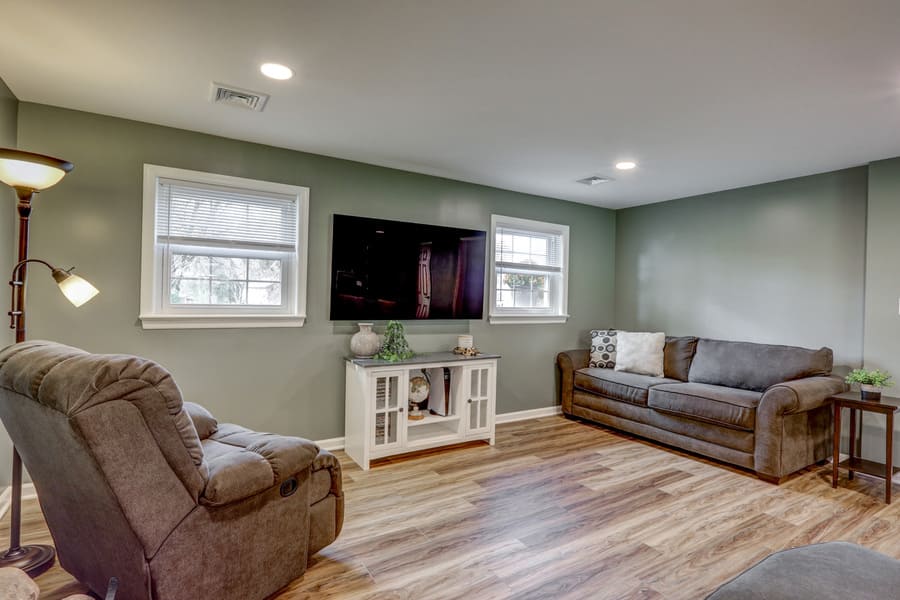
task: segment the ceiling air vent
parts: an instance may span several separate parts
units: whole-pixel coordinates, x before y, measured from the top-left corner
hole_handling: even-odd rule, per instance
[[[225,85],[213,82],[212,87],[211,102],[218,104],[222,104],[252,110],[260,113],[264,108],[269,98],[267,94],[262,93]]]
[[[577,182],[588,186],[592,186],[611,182],[614,180],[609,177],[595,175],[595,176],[588,177],[583,179],[577,180]]]

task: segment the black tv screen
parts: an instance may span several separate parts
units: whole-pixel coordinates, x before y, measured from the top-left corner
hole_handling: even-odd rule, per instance
[[[483,315],[486,232],[480,231],[334,214],[332,258],[331,320],[481,319]]]

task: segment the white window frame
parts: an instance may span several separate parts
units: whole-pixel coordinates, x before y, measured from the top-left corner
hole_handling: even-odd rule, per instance
[[[182,329],[302,327],[306,318],[308,253],[309,188],[149,164],[145,164],[143,174],[141,293],[140,320],[144,329]],[[171,247],[157,242],[156,221],[157,196],[160,179],[174,179],[192,183],[240,188],[246,190],[294,196],[297,200],[297,245],[293,253],[282,253],[282,283],[285,302],[280,306],[182,306],[169,304],[169,274],[167,253]],[[226,248],[216,248],[215,253],[222,256],[234,253]]]
[[[569,226],[565,225],[499,215],[491,215],[490,275],[489,286],[490,291],[489,324],[540,324],[565,323],[569,317],[567,301],[568,297],[569,233]],[[497,307],[496,258],[497,230],[499,226],[534,232],[557,235],[561,236],[562,282],[558,307],[551,311],[537,309]]]

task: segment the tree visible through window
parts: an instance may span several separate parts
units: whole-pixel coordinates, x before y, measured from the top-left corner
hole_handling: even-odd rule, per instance
[[[171,259],[170,284],[170,304],[249,305],[276,306],[281,304],[282,261],[275,259],[262,259],[186,254],[173,254]]]

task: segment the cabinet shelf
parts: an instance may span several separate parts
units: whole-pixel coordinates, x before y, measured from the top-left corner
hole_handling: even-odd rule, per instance
[[[460,416],[456,415],[444,416],[428,414],[422,419],[417,420],[407,419],[407,427],[412,427],[436,423],[451,423],[459,420]]]

